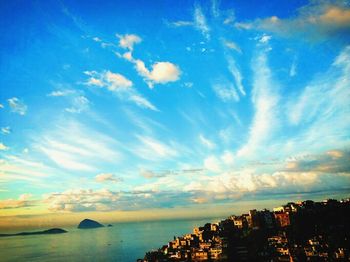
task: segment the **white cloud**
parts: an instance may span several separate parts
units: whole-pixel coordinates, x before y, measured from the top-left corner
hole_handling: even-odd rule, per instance
[[[241,54],[242,52],[241,48],[234,42],[233,41],[223,40],[223,42],[224,46],[228,48],[236,51]]]
[[[53,97],[59,97],[71,95],[75,93],[75,91],[73,90],[66,89],[64,90],[60,90],[52,91],[52,92],[48,94],[48,96]]]
[[[185,81],[184,86],[188,88],[192,88],[194,84],[192,83],[194,82],[186,82]]]
[[[298,150],[301,146],[310,153],[321,150],[329,150],[333,148],[338,148],[349,145],[344,139],[350,127],[350,108],[349,110],[350,91],[348,87],[350,86],[350,47],[345,47],[336,58],[333,64],[327,71],[317,75],[299,94],[296,94],[287,101],[286,113],[288,124],[297,127],[302,125],[303,129],[293,138],[289,140],[289,144],[283,143],[279,146],[289,151]]]
[[[30,159],[27,159],[27,156],[20,155],[22,156],[7,155],[4,159],[0,161],[0,181],[16,181],[23,180],[32,182],[32,185],[35,185],[42,180],[41,179],[57,174],[57,170],[55,170],[47,166],[40,162],[34,161]]]
[[[96,169],[87,163],[83,163],[78,160],[77,161],[77,156],[73,156],[69,153],[66,152],[53,149],[48,149],[44,147],[41,147],[40,150],[44,153],[61,168],[63,168],[71,170],[90,171],[94,171]]]
[[[272,36],[264,34],[260,37],[259,37],[258,41],[260,42],[258,43],[267,44],[272,38]]]
[[[243,78],[239,69],[237,65],[236,64],[235,60],[231,57],[227,57],[228,64],[228,68],[230,72],[234,78],[235,82],[235,84],[240,93],[244,96],[246,95],[246,93],[244,89],[243,84],[242,85]]]
[[[234,164],[234,153],[230,152],[232,151],[227,151],[227,150],[222,154],[221,159],[226,165],[231,166]]]
[[[194,24],[193,21],[175,21],[177,22],[173,22],[170,24],[176,27],[191,26],[195,25]]]
[[[141,144],[136,147],[133,151],[135,154],[142,158],[152,160],[161,159],[165,159],[175,157],[179,154],[178,153],[173,147],[151,137],[138,135],[137,137]]]
[[[93,211],[107,211],[112,210],[118,205],[118,201],[120,198],[119,194],[105,189],[97,190],[96,191],[89,189],[77,189],[75,190],[68,190],[61,193],[53,193],[47,194],[44,198],[44,202],[48,204],[48,209],[52,211],[66,211],[70,212]]]
[[[65,109],[67,112],[72,113],[80,113],[89,109],[90,105],[90,101],[84,96],[77,96],[72,99],[72,103],[71,107]]]
[[[151,89],[152,88],[154,84],[164,84],[169,82],[173,82],[177,81],[180,77],[181,72],[178,66],[170,62],[157,62],[152,65],[152,70],[148,70],[145,65],[143,61],[142,61],[138,59],[136,60],[132,60],[138,73],[143,77]]]
[[[6,145],[1,142],[0,143],[0,151],[4,151],[9,149]]]
[[[228,25],[232,24],[236,19],[234,10],[228,10],[228,12],[226,13],[228,13],[226,18],[224,19],[223,24]]]
[[[0,108],[4,108],[4,105],[2,104],[0,104]]]
[[[178,67],[172,63],[168,62],[156,62],[156,63],[152,65],[152,70],[150,71],[149,78],[156,83],[162,83],[173,82],[178,80],[180,75],[180,71]]]
[[[11,109],[11,112],[17,113],[22,116],[26,114],[27,110],[28,107],[19,99],[15,97],[14,97],[7,100]]]
[[[148,69],[143,61],[139,59],[135,59],[132,54],[133,48],[132,48],[134,43],[138,43],[140,41],[136,41],[137,36],[133,35],[127,35],[128,37],[124,36],[120,36],[121,40],[125,40],[121,46],[129,50],[123,54],[116,53],[117,56],[123,58],[128,61],[134,64],[136,70],[140,76],[142,76],[150,88],[153,88],[154,84],[164,84],[177,81],[180,77],[181,72],[178,66],[170,62],[164,61],[156,62],[151,65],[151,70]]]
[[[289,74],[290,77],[294,77],[297,73],[297,63],[296,58],[294,58],[291,65],[290,69]]]
[[[106,182],[110,182],[117,183],[122,181],[122,179],[118,177],[117,178],[114,174],[110,173],[103,173],[96,175],[95,179],[96,181],[101,183]]]
[[[140,43],[143,40],[140,37],[134,34],[130,34],[120,35],[118,34],[116,35],[119,39],[119,46],[126,49],[133,50],[133,46],[136,44]]]
[[[92,39],[96,42],[102,42],[102,40],[98,37],[93,37]]]
[[[212,0],[211,9],[213,16],[216,18],[220,16],[219,4],[220,2],[218,4],[218,0]]]
[[[112,138],[77,122],[65,122],[60,124],[57,128],[47,131],[36,138],[36,142],[33,147],[43,153],[48,158],[55,163],[58,167],[69,170],[92,172],[96,170],[107,163],[116,163],[121,159],[121,154],[119,150],[120,146],[119,142]]]
[[[132,101],[137,105],[143,108],[149,109],[155,111],[159,111],[153,104],[143,97],[139,95],[132,95],[128,98]]]
[[[232,125],[229,126],[220,130],[219,132],[219,136],[224,144],[226,144],[226,145],[234,141],[235,137],[235,131]]]
[[[6,135],[11,133],[11,129],[8,125],[7,127],[2,127],[1,129],[1,133],[5,135]]]
[[[255,109],[255,113],[252,124],[251,124],[247,143],[238,151],[238,156],[251,156],[261,150],[264,145],[272,136],[274,129],[278,127],[277,117],[279,97],[276,92],[277,91],[276,84],[273,82],[271,72],[267,65],[267,58],[265,53],[261,53],[254,61],[253,69],[254,75],[253,82],[252,101]]]
[[[222,81],[224,82],[218,82],[213,85],[213,89],[215,93],[222,101],[227,102],[233,101],[238,102],[240,99],[238,94],[236,90],[232,84],[226,81]]]
[[[214,149],[216,147],[215,143],[205,137],[204,135],[200,134],[199,137],[200,142],[205,146],[210,149]]]
[[[104,85],[104,84],[101,79],[98,79],[94,77],[90,77],[86,83],[89,86],[96,86],[103,87]]]
[[[194,9],[194,21],[196,29],[198,29],[206,39],[209,39],[210,37],[210,33],[209,35],[210,30],[208,25],[207,24],[206,19],[199,5],[196,5]]]
[[[204,163],[203,164],[206,169],[211,172],[217,173],[221,171],[221,169],[220,160],[216,157],[212,155],[204,159]]]
[[[107,71],[104,76],[105,80],[110,84],[106,87],[111,91],[114,91],[120,88],[128,88],[132,87],[133,83],[128,79],[122,75],[117,73],[113,73],[109,71]]]

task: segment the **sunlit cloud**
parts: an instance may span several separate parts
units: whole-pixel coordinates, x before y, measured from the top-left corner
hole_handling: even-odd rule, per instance
[[[33,205],[36,201],[32,200],[31,199],[32,195],[30,194],[21,194],[18,199],[12,199],[0,200],[0,209],[12,209],[24,207],[28,207]]]
[[[95,178],[96,182],[103,183],[107,182],[114,183],[122,182],[123,180],[115,175],[111,173],[101,173],[97,175],[96,176]]]
[[[143,40],[140,37],[134,34],[130,34],[122,35],[117,34],[116,36],[119,38],[119,46],[123,48],[130,49],[128,50],[133,50],[133,46],[136,44],[140,43]]]
[[[260,18],[253,21],[243,22],[236,22],[235,25],[237,28],[249,30],[253,29],[272,32],[284,37],[295,37],[302,38],[314,41],[324,40],[335,35],[348,34],[350,30],[350,9],[344,2],[338,1],[312,1],[311,3],[300,8],[295,16],[291,18],[280,18],[277,16],[273,16],[265,18]]]

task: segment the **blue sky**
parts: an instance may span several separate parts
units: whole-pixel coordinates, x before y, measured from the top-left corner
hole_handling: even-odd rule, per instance
[[[0,128],[0,212],[5,216],[32,214],[119,211],[178,208],[214,207],[222,204],[248,200],[292,198],[346,196],[350,187],[349,145],[350,117],[350,6],[348,1],[213,1],[45,1],[7,1],[0,4],[1,39],[0,50]]]

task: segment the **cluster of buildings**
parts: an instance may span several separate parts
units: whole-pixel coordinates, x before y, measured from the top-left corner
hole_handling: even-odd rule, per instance
[[[334,200],[326,200],[322,202],[305,201],[287,204],[273,209],[273,211],[266,210],[250,210],[248,214],[237,216],[233,215],[217,223],[208,223],[201,227],[194,228],[192,233],[177,237],[161,248],[147,253],[144,259],[138,260],[144,262],[179,261],[331,261],[335,260],[342,261],[350,261],[349,247],[350,239],[349,225],[345,222],[350,216],[350,199],[340,201]]]
[[[220,228],[219,224],[215,224],[208,223],[202,227],[197,227],[193,229],[193,233],[184,235],[180,237],[174,237],[174,240],[169,242],[169,243],[158,250],[148,253],[145,259],[139,261],[206,261],[210,260],[219,261],[223,261],[227,260],[227,256],[225,252],[227,248],[227,238],[220,236]]]

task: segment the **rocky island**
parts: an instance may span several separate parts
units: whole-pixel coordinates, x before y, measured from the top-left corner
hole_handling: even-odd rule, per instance
[[[88,229],[104,227],[105,226],[96,221],[89,219],[85,219],[81,221],[78,226],[79,229]]]
[[[63,229],[57,228],[53,228],[51,229],[46,230],[42,231],[28,232],[23,232],[11,234],[0,234],[0,237],[17,236],[34,235],[52,234],[58,234],[65,233],[69,232]]]

